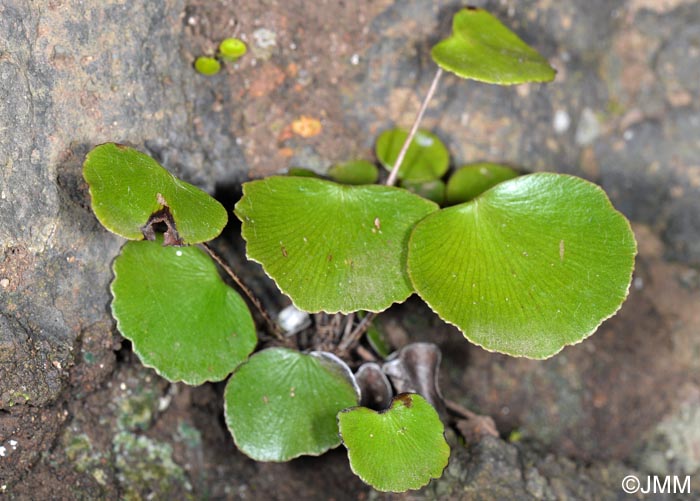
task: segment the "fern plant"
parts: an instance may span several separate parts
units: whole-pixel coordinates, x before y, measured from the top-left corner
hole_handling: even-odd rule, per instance
[[[292,303],[291,315],[307,321],[306,336],[298,334],[303,322],[288,323],[282,314],[274,321],[236,274],[206,243],[219,235],[229,217],[221,204],[197,188],[172,176],[152,158],[131,148],[112,143],[97,146],[86,156],[84,171],[96,216],[107,229],[129,239],[114,262],[112,312],[120,332],[131,342],[142,363],[169,380],[195,385],[229,378],[225,392],[226,423],[238,448],[254,460],[283,462],[302,455],[318,455],[343,443],[355,474],[380,491],[417,489],[442,474],[450,454],[444,435],[444,406],[435,379],[439,358],[434,347],[414,345],[393,356],[373,324],[375,315],[416,293],[444,320],[456,326],[468,340],[494,352],[539,359],[553,356],[565,346],[581,341],[618,310],[627,295],[637,247],[628,221],[614,209],[602,189],[577,177],[548,173],[521,175],[509,167],[487,163],[465,166],[444,181],[450,163],[448,150],[436,135],[419,129],[420,120],[445,70],[464,78],[502,85],[551,81],[556,74],[544,58],[486,11],[468,7],[454,15],[452,35],[431,49],[438,69],[411,130],[391,129],[377,138],[376,159],[389,172],[383,185],[374,184],[379,178],[375,164],[357,160],[331,168],[328,180],[302,170],[245,183],[234,213],[241,221],[248,259],[258,262]],[[430,376],[415,376],[417,363],[428,363]],[[218,264],[246,299],[220,277]],[[359,344],[365,334],[373,353]],[[357,352],[374,361],[362,364]],[[258,318],[257,329],[249,304]]]

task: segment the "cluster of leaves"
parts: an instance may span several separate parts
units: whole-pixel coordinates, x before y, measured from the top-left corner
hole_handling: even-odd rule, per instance
[[[248,258],[258,262],[298,309],[308,312],[355,314],[356,318],[382,311],[416,293],[444,320],[457,326],[469,340],[493,351],[543,359],[584,338],[618,309],[627,294],[636,248],[629,224],[597,186],[576,177],[554,174],[517,175],[512,169],[490,163],[459,168],[446,184],[442,180],[450,165],[448,150],[435,135],[421,130],[410,144],[399,174],[402,187],[375,185],[380,173],[374,164],[360,160],[333,167],[328,174],[334,181],[321,179],[304,170],[245,183],[234,213],[241,220]],[[94,212],[106,228],[128,239],[114,263],[112,311],[121,333],[130,340],[142,362],[170,380],[194,385],[229,378],[225,392],[225,420],[239,449],[257,461],[285,461],[301,455],[318,455],[342,443],[347,447],[353,471],[378,490],[399,491],[418,488],[440,475],[450,455],[434,398],[418,386],[392,386],[382,374],[379,386],[386,388],[377,411],[357,404],[369,404],[362,369],[354,374],[345,362],[329,351],[298,352],[283,338],[254,353],[259,342],[253,318],[243,298],[222,280],[205,243],[219,235],[227,221],[227,213],[219,203],[195,187],[175,178],[146,154],[111,142],[92,149],[84,163],[84,176],[89,185]],[[483,9],[464,9],[455,16],[452,36],[435,46],[432,56],[438,65],[461,76],[501,84],[551,80],[555,74],[543,58]],[[408,132],[396,128],[379,136],[376,150],[379,163],[391,170]],[[381,357],[388,355],[375,331],[369,330],[369,341]],[[379,372],[390,373],[394,365],[386,364]],[[434,200],[451,205],[442,210]]]
[[[93,148],[84,163],[84,176],[89,185],[94,213],[107,229],[129,239],[114,262],[112,313],[122,334],[131,341],[142,363],[169,380],[195,385],[224,379],[232,373],[225,390],[225,419],[238,448],[252,458],[261,461],[286,461],[301,455],[319,455],[341,443],[340,431],[353,459],[353,468],[364,478],[365,470],[373,486],[390,490],[417,488],[442,472],[450,452],[443,436],[444,428],[435,410],[418,394],[399,394],[388,410],[380,413],[358,406],[361,396],[360,385],[346,363],[330,352],[315,351],[303,353],[278,345],[253,353],[258,342],[254,320],[243,298],[223,281],[205,248],[192,245],[216,238],[227,222],[226,212],[218,202],[193,186],[175,178],[150,157],[124,145],[109,143]],[[378,464],[387,470],[387,476],[372,480]],[[409,474],[414,467],[427,464],[424,475]],[[391,453],[398,445],[400,454]]]
[[[410,143],[402,165],[398,172],[401,187],[422,197],[441,205],[453,205],[469,201],[488,189],[503,181],[516,177],[517,171],[507,166],[485,162],[465,165],[457,169],[446,182],[442,179],[448,171],[450,164],[450,157],[447,147],[436,135],[428,131],[419,129]],[[355,160],[332,166],[327,173],[327,178],[341,184],[356,185],[375,184],[379,178],[379,171],[376,165],[366,160]],[[375,154],[380,164],[389,171],[394,167],[401,149],[409,134],[407,130],[400,128],[384,131],[376,141]],[[294,167],[288,170],[289,175],[297,177],[323,177],[308,169]]]
[[[217,74],[221,69],[221,61],[232,63],[235,62],[247,52],[247,46],[243,41],[237,38],[226,38],[219,44],[217,57],[203,56],[197,57],[194,64],[196,70],[201,74],[209,76]]]

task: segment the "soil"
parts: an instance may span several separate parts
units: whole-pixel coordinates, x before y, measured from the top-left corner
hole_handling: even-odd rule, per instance
[[[543,362],[500,356],[475,347],[415,299],[391,310],[383,320],[397,347],[410,341],[433,341],[442,348],[441,388],[448,398],[495,420],[500,435],[462,444],[452,434],[453,456],[443,478],[414,493],[390,496],[374,492],[351,473],[342,447],[319,458],[303,458],[283,464],[255,463],[236,451],[222,418],[223,382],[194,388],[166,382],[140,364],[109,315],[111,263],[123,241],[105,231],[93,217],[80,168],[87,150],[104,141],[120,141],[145,150],[179,176],[214,194],[229,210],[238,199],[241,181],[301,167],[323,172],[334,163],[359,158],[373,160],[373,140],[385,127],[409,124],[434,72],[428,48],[447,33],[458,2],[367,0],[352,2],[155,0],[138,5],[116,1],[0,0],[0,337],[0,497],[20,499],[624,499],[619,483],[627,474],[691,476],[691,500],[700,492],[700,83],[700,4],[697,0],[479,1],[550,59],[559,72],[554,83],[503,88],[445,77],[423,123],[447,143],[455,166],[482,160],[502,161],[528,171],[547,170],[575,174],[599,183],[632,223],[640,248],[629,299],[592,337]],[[282,301],[257,266],[247,263],[234,221],[215,244],[274,309]],[[212,54],[220,40],[234,34],[249,42],[250,53],[212,78],[199,75],[191,68],[196,55]],[[676,499],[661,493],[654,499]]]

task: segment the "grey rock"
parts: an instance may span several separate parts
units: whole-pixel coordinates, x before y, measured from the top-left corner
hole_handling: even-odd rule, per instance
[[[181,14],[185,2],[175,0],[130,4],[115,4],[95,1],[69,3],[58,0],[46,2],[2,1],[0,8],[0,234],[0,377],[0,422],[25,414],[21,406],[54,406],[68,383],[76,346],[94,324],[108,319],[110,263],[123,241],[103,230],[90,211],[88,194],[80,169],[85,154],[92,146],[109,140],[128,143],[150,152],[177,174],[211,192],[221,182],[236,182],[247,170],[234,138],[228,133],[229,115],[212,111],[214,81],[200,82],[181,46]],[[41,433],[35,422],[19,419],[12,434]],[[45,423],[48,444],[59,428]],[[24,470],[18,466],[2,478],[8,482]],[[109,352],[113,349],[111,341],[98,349]],[[51,421],[56,423],[56,412],[48,412]],[[199,129],[193,125],[197,116],[202,121]],[[39,458],[39,449],[30,458]]]
[[[424,490],[409,497],[413,499],[448,499],[478,501],[511,499],[516,500],[570,500],[627,499],[620,486],[621,480],[628,475],[635,475],[642,479],[647,479],[644,474],[614,462],[583,467],[563,457],[538,453],[535,444],[517,446],[495,437],[485,436],[479,442],[465,446],[453,446],[451,461],[442,478],[434,481]],[[661,494],[654,498],[660,500],[676,499],[672,494]]]
[[[700,264],[700,245],[698,241],[698,216],[700,212],[700,180],[693,166],[700,148],[700,117],[694,108],[685,107],[670,110],[663,122],[653,119],[646,120],[627,128],[621,136],[600,141],[595,146],[601,166],[602,184],[616,206],[632,220],[644,222],[661,231],[668,245],[667,253],[669,257],[694,265]]]
[[[600,135],[601,131],[600,124],[596,115],[590,108],[586,107],[582,111],[580,115],[576,130],[575,140],[577,145],[584,146],[591,144]]]

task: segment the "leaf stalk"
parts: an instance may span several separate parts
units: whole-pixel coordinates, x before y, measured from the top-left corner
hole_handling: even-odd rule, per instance
[[[277,339],[287,344],[287,341],[277,325],[272,320],[264,308],[259,300],[254,294],[243,282],[226,262],[206,243],[202,243],[201,246],[209,255],[225,272],[235,283],[239,288],[247,297],[257,310],[265,323],[268,331]]]
[[[434,77],[427,93],[421,105],[408,135],[398,155],[395,163],[386,182],[386,186],[393,186],[396,182],[399,170],[402,164],[411,143],[418,130],[421,121],[429,103],[433,96],[437,88],[438,84],[443,72],[442,68],[438,67],[437,71]]]

